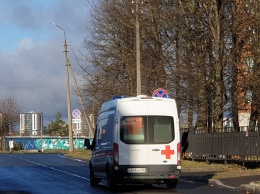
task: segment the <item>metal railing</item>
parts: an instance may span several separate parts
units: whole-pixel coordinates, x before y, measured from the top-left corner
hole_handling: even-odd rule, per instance
[[[198,134],[186,132],[182,132],[182,156],[185,158],[189,158],[193,160],[204,160],[207,162],[214,160],[221,160],[227,163],[232,161],[236,161],[247,162],[260,162],[260,131],[250,132],[247,131],[243,132],[236,132],[228,133],[230,132],[222,133],[210,133]]]

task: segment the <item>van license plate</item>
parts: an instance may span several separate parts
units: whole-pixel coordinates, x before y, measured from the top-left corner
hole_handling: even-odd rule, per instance
[[[146,172],[146,168],[129,168],[127,169],[128,173],[145,173]]]

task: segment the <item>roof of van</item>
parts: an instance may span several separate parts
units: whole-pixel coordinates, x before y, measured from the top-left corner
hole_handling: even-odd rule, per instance
[[[106,111],[113,110],[115,110],[119,101],[128,101],[145,100],[151,99],[162,101],[175,101],[174,99],[170,98],[153,97],[144,95],[140,95],[133,97],[117,96],[111,100],[109,101],[104,102],[102,105],[99,113]]]

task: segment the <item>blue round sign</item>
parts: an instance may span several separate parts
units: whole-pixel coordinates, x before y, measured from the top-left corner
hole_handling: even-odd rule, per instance
[[[168,98],[168,94],[167,90],[166,90],[162,88],[159,88],[155,90],[152,95],[153,97],[157,97]]]

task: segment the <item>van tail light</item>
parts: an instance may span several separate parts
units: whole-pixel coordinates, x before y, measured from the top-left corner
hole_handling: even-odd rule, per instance
[[[116,167],[119,163],[119,148],[117,143],[113,143],[113,162]]]
[[[177,163],[179,167],[181,164],[181,145],[179,142],[177,145]]]

